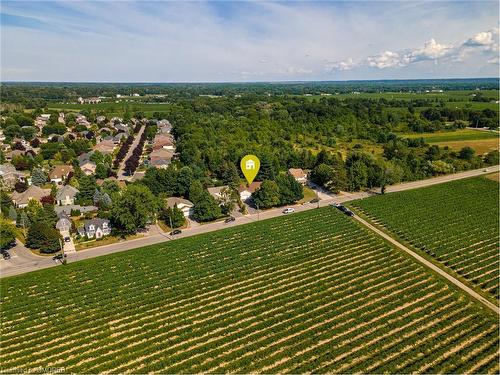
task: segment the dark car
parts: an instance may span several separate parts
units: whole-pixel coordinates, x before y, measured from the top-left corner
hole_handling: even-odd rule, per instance
[[[183,232],[179,229],[176,229],[172,231],[171,230],[170,235],[176,235],[181,233]]]
[[[64,240],[66,242],[70,242],[71,241],[70,237],[65,237]]]
[[[7,260],[11,258],[10,254],[6,251],[5,251],[3,252],[2,253],[3,259]]]
[[[315,198],[311,200],[310,199],[310,203],[317,203],[321,200],[319,198]]]
[[[54,256],[53,259],[53,260],[57,261],[55,260],[62,260],[63,258],[63,254],[58,254]]]
[[[231,217],[226,218],[224,222],[227,223],[228,223],[232,222],[236,220],[235,218],[231,216]]]

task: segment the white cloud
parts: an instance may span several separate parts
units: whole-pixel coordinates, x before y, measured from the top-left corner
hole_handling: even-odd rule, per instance
[[[386,51],[377,55],[371,56],[366,59],[366,64],[371,67],[375,67],[380,69],[400,67],[406,65],[404,57],[396,52]]]
[[[498,43],[499,29],[495,28],[488,31],[478,33],[472,37],[467,40],[464,44],[464,46],[473,47],[487,47],[490,49],[494,49],[495,44],[498,49]]]
[[[352,58],[349,58],[343,61],[338,61],[328,62],[325,66],[325,70],[328,71],[347,71],[352,69],[356,67],[357,65]]]
[[[435,39],[431,38],[430,40],[425,43],[423,48],[419,48],[412,51],[406,55],[404,59],[409,62],[415,62],[427,60],[434,60],[445,57],[453,52],[454,48],[451,44],[446,45],[437,43]]]

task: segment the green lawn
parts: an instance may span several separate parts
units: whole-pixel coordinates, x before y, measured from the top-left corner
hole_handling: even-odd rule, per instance
[[[498,317],[403,253],[390,247],[387,243],[336,209],[325,207],[210,233],[3,279],[0,286],[1,324],[0,369],[9,373],[28,372],[38,368],[58,368],[67,373],[335,373],[495,373],[499,372],[498,349]]]

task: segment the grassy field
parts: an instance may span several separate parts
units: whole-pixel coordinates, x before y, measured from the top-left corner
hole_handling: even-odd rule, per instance
[[[499,139],[484,139],[482,140],[458,141],[438,142],[432,143],[441,147],[448,147],[453,150],[458,151],[467,146],[473,148],[478,155],[483,155],[492,151],[499,150]]]
[[[489,139],[498,140],[500,135],[498,132],[467,129],[460,129],[462,130],[450,131],[445,131],[430,133],[406,133],[400,134],[401,137],[410,138],[423,138],[427,143],[448,142],[464,141],[479,140],[487,140]]]
[[[499,231],[498,182],[482,177],[456,181],[420,189],[389,194],[352,202],[353,206],[360,209],[375,221],[419,249],[431,255],[445,266],[450,268],[485,291],[499,299],[499,270],[500,264],[498,255],[499,245],[498,239]]]
[[[471,299],[337,210],[327,207],[126,252],[93,259],[1,280],[2,320],[0,366],[6,372],[26,371],[39,367],[61,367],[64,372],[95,373],[103,372],[220,373],[349,373],[360,372],[383,373],[495,373],[499,372],[497,316]]]

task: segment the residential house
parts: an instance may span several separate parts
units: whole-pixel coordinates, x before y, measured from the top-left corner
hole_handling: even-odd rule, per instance
[[[153,150],[157,150],[161,149],[172,150],[173,152],[174,148],[175,150],[174,143],[172,136],[168,134],[157,134],[154,139],[153,142]]]
[[[157,122],[158,131],[161,133],[170,133],[172,129],[172,126],[168,120],[164,119],[161,120]]]
[[[64,112],[60,112],[58,118],[58,122],[64,124],[65,124],[65,116]]]
[[[2,180],[4,185],[9,189],[13,189],[18,181],[26,182],[26,173],[16,170],[14,166],[10,164],[0,164],[0,176]]]
[[[213,187],[207,188],[207,191],[217,200],[221,198],[222,197],[221,192],[222,190],[230,188],[226,185],[225,186]]]
[[[193,211],[194,204],[190,201],[182,198],[175,197],[171,197],[166,199],[167,205],[168,207],[173,208],[174,206],[178,206],[176,207],[181,210],[186,218],[192,215]]]
[[[63,236],[68,236],[71,230],[72,223],[71,219],[66,213],[62,212],[62,213],[58,214],[58,221],[57,221],[55,226],[60,232]]]
[[[260,182],[252,182],[252,183],[247,186],[248,185],[240,185],[238,191],[240,195],[240,199],[244,202],[250,199],[252,193],[253,193],[260,187],[262,183]]]
[[[69,185],[65,185],[57,191],[56,196],[56,200],[58,205],[74,205],[75,203],[75,197],[79,190]]]
[[[71,172],[72,174],[73,172],[73,167],[70,165],[58,165],[54,167],[54,168],[49,174],[50,181],[57,184],[62,184],[65,179],[67,179]]]
[[[65,205],[61,206],[55,206],[54,209],[57,214],[66,213],[64,214],[71,215],[72,211],[79,211],[81,216],[82,215],[87,213],[96,212],[99,208],[95,206],[90,206],[70,205]]]
[[[29,201],[33,199],[39,201],[44,197],[50,195],[51,191],[50,189],[43,189],[35,185],[31,185],[26,191],[21,193],[15,192],[12,193],[12,200],[15,205],[20,208],[24,208],[28,205]]]
[[[104,123],[106,121],[106,117],[101,115],[102,116],[97,116],[96,118],[96,122],[99,123]]]
[[[116,146],[113,140],[111,139],[109,140],[104,140],[95,145],[94,148],[95,151],[99,151],[104,154],[112,154],[114,149]]]
[[[98,239],[108,235],[111,233],[111,228],[109,220],[100,218],[95,218],[90,220],[86,220],[83,227],[78,228],[78,232],[81,236],[85,236],[88,238],[94,238]]]
[[[173,158],[174,153],[171,151],[163,149],[158,149],[160,150],[154,150],[150,155],[150,160],[149,165],[150,165],[156,168],[167,168],[170,163],[172,158]]]
[[[290,168],[288,171],[290,175],[294,177],[296,181],[304,185],[307,183],[307,173],[303,170],[299,168]]]

